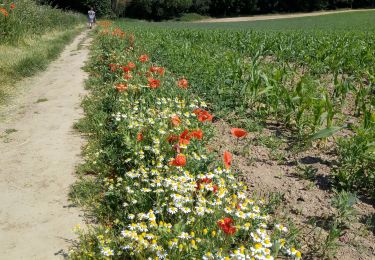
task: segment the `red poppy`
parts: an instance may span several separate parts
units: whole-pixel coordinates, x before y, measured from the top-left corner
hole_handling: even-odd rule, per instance
[[[165,71],[163,67],[158,67],[157,73],[162,76],[164,75]]]
[[[200,122],[211,121],[212,121],[213,117],[213,116],[206,111],[204,111],[198,115],[198,119]]]
[[[143,135],[140,131],[137,135],[137,141],[139,141],[139,142],[143,140]]]
[[[0,13],[4,13],[2,14],[6,17],[9,15],[6,9],[4,8],[0,8]]]
[[[160,80],[152,78],[148,78],[149,86],[149,87],[154,89],[159,87],[160,85]]]
[[[15,4],[13,3],[11,3],[10,8],[11,10],[15,9]]]
[[[228,235],[233,235],[236,231],[236,229],[233,225],[232,227],[233,221],[233,219],[229,218],[225,218],[223,219],[218,221],[217,224],[220,228],[220,229],[224,231],[224,233]]]
[[[230,168],[232,159],[232,154],[230,152],[226,151],[224,153],[224,163],[227,170]]]
[[[130,68],[126,66],[122,66],[121,69],[126,73],[130,71],[131,69]]]
[[[140,56],[139,59],[140,62],[146,62],[150,59],[149,58],[146,54],[144,54]]]
[[[201,129],[197,129],[199,130],[192,131],[189,136],[189,137],[194,138],[201,140],[203,137],[203,131]]]
[[[213,118],[214,117],[210,114],[205,110],[198,108],[193,111],[193,113],[197,115],[197,117],[200,122],[211,121],[212,121]]]
[[[170,135],[167,139],[167,140],[169,143],[173,143],[179,140],[179,137],[176,135],[172,135],[174,134]]]
[[[154,73],[158,71],[158,67],[156,66],[151,66],[150,68],[150,72]]]
[[[137,66],[132,62],[129,62],[127,66],[131,69],[133,69]]]
[[[195,109],[194,108],[193,113],[196,115],[198,115],[204,111],[203,109],[199,108]]]
[[[212,180],[206,177],[204,177],[204,178],[197,181],[197,185],[196,188],[198,191],[201,187],[201,184],[204,183],[208,184],[212,182]]]
[[[123,77],[124,79],[128,80],[133,78],[132,74],[129,72],[127,73],[125,73]]]
[[[182,154],[178,154],[174,160],[170,162],[170,165],[175,166],[180,166],[182,167],[186,165],[186,156]]]
[[[180,135],[179,142],[180,145],[188,145],[190,143],[190,139],[189,130],[187,129],[185,129],[184,132],[183,131]]]
[[[125,36],[125,32],[123,32],[120,28],[116,28],[112,31],[112,35],[115,36],[119,36],[120,38],[124,38]]]
[[[196,182],[196,188],[198,191],[201,187],[202,182],[203,183],[207,184],[212,183],[212,179],[210,179],[206,177],[202,179],[201,179]],[[218,187],[215,183],[212,187],[213,188],[213,192],[216,193],[218,191]]]
[[[190,130],[186,129],[180,134],[180,138],[185,139],[190,139],[189,135],[189,131]]]
[[[115,64],[109,64],[109,65],[111,72],[115,72],[117,70],[118,66]]]
[[[210,179],[206,177],[202,179],[201,179],[196,182],[196,189],[198,189],[198,190],[202,187],[200,186],[203,182],[204,183],[208,184],[212,182],[212,179]]]
[[[158,73],[159,75],[163,76],[165,71],[163,67],[153,66],[150,67],[150,72],[154,73]]]
[[[171,117],[171,122],[173,126],[179,126],[181,123],[181,119],[176,115],[175,115]]]
[[[128,88],[127,84],[121,83],[120,83],[116,85],[116,88],[118,92],[122,92],[127,90]]]
[[[188,81],[184,78],[183,78],[179,80],[178,83],[178,87],[185,89],[187,89],[188,85]]]
[[[232,128],[231,131],[232,135],[237,138],[239,138],[243,137],[247,135],[247,131],[243,129],[239,128]]]

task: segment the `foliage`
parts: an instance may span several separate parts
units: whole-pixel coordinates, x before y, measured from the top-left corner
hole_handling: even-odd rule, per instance
[[[202,20],[208,18],[208,17],[200,15],[196,13],[184,13],[179,17],[175,19],[175,20],[183,22],[188,22]]]
[[[272,259],[281,253],[295,259],[301,259],[301,253],[289,244],[287,228],[279,223],[273,223],[265,202],[257,198],[249,198],[246,194],[247,186],[236,179],[237,173],[230,169],[231,155],[227,152],[223,162],[216,160],[217,155],[206,151],[212,134],[211,115],[205,102],[191,92],[189,80],[179,74],[175,74],[151,61],[145,51],[137,47],[142,38],[117,28],[108,28],[109,24],[105,22],[94,43],[93,58],[89,68],[91,77],[89,87],[92,93],[84,103],[87,118],[76,126],[90,134],[89,144],[85,150],[86,159],[85,168],[95,177],[94,181],[85,181],[80,185],[75,185],[72,195],[77,201],[86,205],[99,222],[87,232],[80,230],[81,242],[70,254],[71,259],[103,259],[110,257],[117,259],[144,259],[150,257],[177,259],[184,258],[238,258],[256,255]]]
[[[87,14],[88,11],[91,6],[95,11],[98,17],[102,17],[111,16],[115,10],[112,10],[112,6],[116,7],[113,2],[119,2],[121,1],[107,0],[72,0],[39,0],[40,3],[45,4],[50,4],[59,8],[68,9],[78,11]]]
[[[151,19],[155,19],[157,20],[171,18],[179,15],[180,14],[184,13],[189,9],[192,4],[192,0],[170,0],[158,1],[140,0],[138,1],[131,1],[126,8],[126,15],[133,17]]]
[[[338,142],[338,157],[339,163],[338,167],[334,170],[334,174],[336,185],[341,188],[367,194],[375,198],[375,132],[373,127],[368,130],[358,129],[356,135],[350,138],[341,138]]]
[[[353,207],[358,201],[357,195],[353,193],[343,191],[341,192],[336,192],[335,196],[333,197],[331,202],[333,207],[335,207],[337,210],[335,221],[337,222],[337,227],[342,228],[343,228],[350,224],[355,218],[356,213],[354,208]]]
[[[15,3],[13,8],[11,8],[11,3],[5,4],[0,4],[0,8],[6,8],[8,15],[6,16],[0,13],[0,44],[4,43],[11,44],[16,44],[30,38],[31,36],[35,35],[39,36],[47,32],[54,30],[61,30],[74,27],[83,21],[83,16],[73,13],[60,11],[62,10],[55,9],[49,6],[45,6],[37,5],[34,1],[28,0],[20,0]]]
[[[338,142],[339,166],[334,172],[336,186],[349,190],[361,189],[363,194],[370,194],[373,189],[373,159],[367,149],[373,146],[374,139],[370,133],[374,132],[375,98],[373,94],[374,78],[374,34],[359,31],[337,32],[331,30],[281,31],[210,30],[198,29],[200,26],[181,26],[176,23],[166,23],[157,25],[141,23],[127,24],[127,28],[141,36],[144,40],[140,46],[151,52],[155,61],[162,64],[167,64],[173,71],[189,78],[193,90],[208,101],[218,117],[225,118],[231,122],[231,117],[237,123],[241,122],[245,126],[254,122],[265,123],[270,120],[277,121],[291,131],[295,142],[315,142],[319,139],[327,139],[354,128],[358,129],[352,138],[347,138]],[[356,15],[366,17],[366,13]],[[358,22],[357,29],[362,26]],[[375,28],[369,27],[370,32]]]
[[[155,19],[157,20],[180,16],[181,12],[185,12],[187,10],[205,15],[221,16],[236,15],[245,15],[261,13],[290,12],[302,12],[326,9],[347,8],[355,8],[374,7],[374,3],[369,0],[354,1],[352,0],[315,0],[311,1],[299,0],[286,0],[282,1],[278,0],[155,0],[151,1],[141,0],[136,1],[130,1],[125,14],[135,18],[140,18]]]
[[[13,94],[15,82],[24,77],[30,76],[47,67],[49,61],[57,57],[64,47],[79,31],[78,25],[82,24],[84,20],[84,16],[70,12],[66,12],[46,6],[41,6],[30,0],[19,0],[14,3],[9,1],[0,1],[0,9],[0,27],[0,104],[5,103],[9,95]]]

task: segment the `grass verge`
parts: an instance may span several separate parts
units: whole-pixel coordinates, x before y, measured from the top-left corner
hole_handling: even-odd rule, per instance
[[[23,78],[32,76],[38,72],[44,70],[52,60],[56,59],[64,48],[84,27],[80,26],[70,30],[62,31],[52,31],[38,38],[33,37],[28,39],[22,44],[17,46],[7,45],[0,45],[0,105],[6,104],[6,100],[15,93],[14,85]]]

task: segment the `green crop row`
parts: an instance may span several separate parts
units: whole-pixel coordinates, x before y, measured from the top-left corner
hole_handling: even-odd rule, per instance
[[[163,28],[159,26],[145,26],[141,23],[125,23],[121,26],[141,36],[143,40],[137,43],[137,47],[149,50],[153,55],[154,61],[163,64],[168,64],[171,70],[190,79],[193,91],[208,101],[217,115],[240,126],[251,128],[255,122],[262,123],[272,120],[284,124],[294,135],[295,142],[306,142],[328,137],[345,128],[352,130],[353,135],[352,142],[358,142],[357,134],[365,132],[375,132],[375,97],[374,93],[375,77],[374,63],[375,59],[375,36],[368,32],[301,31],[277,32],[183,29]],[[370,194],[374,186],[373,180],[375,175],[373,166],[374,160],[373,148],[375,139],[372,134],[365,134],[366,138],[361,140],[361,145],[368,147],[368,151],[365,169],[354,175],[345,158],[338,162],[340,170],[334,172],[338,186]],[[338,142],[338,153],[344,150],[345,142]],[[363,162],[361,152],[353,155],[359,162]]]

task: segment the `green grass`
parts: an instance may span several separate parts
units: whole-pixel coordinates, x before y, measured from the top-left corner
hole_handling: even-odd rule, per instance
[[[85,20],[84,16],[76,13],[66,12],[44,5],[37,5],[34,1],[28,0],[21,0],[16,2],[15,8],[11,10],[9,5],[3,5],[8,9],[9,15],[6,17],[0,13],[0,105],[5,104],[9,96],[15,93],[14,85],[23,78],[31,76],[47,67],[49,62],[56,58],[63,49],[66,44],[72,40],[74,36],[82,30],[82,25]]]
[[[49,62],[57,58],[60,53],[69,41],[70,42],[76,34],[82,30],[82,27],[76,27],[66,31],[60,31],[50,32],[39,38],[32,38],[23,44],[18,46],[14,46],[0,45],[0,104],[5,104],[9,96],[13,95],[15,90],[14,87],[18,81],[25,77],[29,77],[40,71],[44,70],[48,66]]]
[[[20,0],[15,2],[15,7],[12,11],[9,5],[4,6],[8,11],[9,15],[6,17],[1,14],[0,17],[0,44],[18,45],[26,40],[31,36],[40,36],[52,30],[66,30],[69,28],[73,28],[78,24],[84,22],[84,16],[77,13],[67,12],[45,5],[39,5],[34,2],[36,1],[28,0]]]
[[[143,22],[138,24],[145,27],[153,26],[165,28],[194,29],[212,29],[251,30],[258,30],[289,31],[324,30],[328,30],[330,31],[335,30],[345,31],[349,30],[354,31],[374,31],[375,29],[374,23],[375,15],[375,10],[368,10],[370,11],[353,12],[341,13],[310,17],[290,18],[284,19],[257,21],[236,22],[218,23],[208,23],[200,22],[202,23],[162,22],[158,23],[152,22]]]
[[[173,19],[176,21],[184,22],[188,22],[197,21],[209,18],[211,17],[201,15],[196,13],[184,13],[180,17]]]

